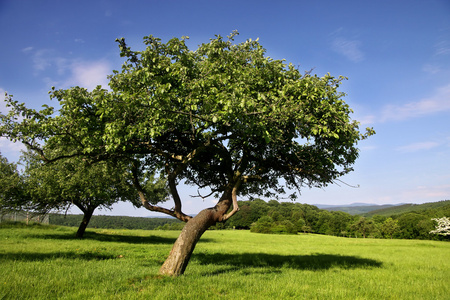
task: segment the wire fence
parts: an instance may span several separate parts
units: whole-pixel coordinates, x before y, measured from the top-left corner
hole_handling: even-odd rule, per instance
[[[20,211],[15,211],[17,212],[12,212],[4,213],[0,212],[0,223],[9,222],[24,222],[28,224],[30,223],[34,223],[49,224],[49,215],[34,214],[30,212]]]

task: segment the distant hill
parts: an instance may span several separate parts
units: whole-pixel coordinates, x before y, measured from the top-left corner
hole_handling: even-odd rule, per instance
[[[395,205],[391,204],[381,205],[374,204],[358,203],[352,203],[354,204],[346,205],[314,205],[320,209],[323,209],[329,211],[340,211],[345,212],[352,215],[362,215],[372,211],[377,210],[394,207]]]
[[[346,205],[339,205],[317,204],[312,204],[315,206],[320,209],[322,209],[330,211],[340,211],[345,212],[352,215],[361,215],[365,214],[374,210],[380,210],[380,209],[392,207],[401,204],[386,204],[382,205],[371,203],[360,203],[356,202],[358,203],[354,203]]]
[[[426,203],[422,204],[406,204],[374,210],[368,212],[363,216],[370,217],[377,215],[386,216],[390,216],[397,215],[410,212],[425,210],[430,209],[437,209],[445,206],[450,205],[450,200],[442,200],[444,201]]]

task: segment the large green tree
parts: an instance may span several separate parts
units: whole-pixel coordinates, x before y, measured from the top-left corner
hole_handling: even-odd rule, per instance
[[[188,49],[185,39],[174,38],[165,43],[152,36],[144,37],[145,50],[139,51],[130,50],[124,39],[118,39],[121,55],[127,59],[120,71],[115,71],[109,78],[110,91],[98,87],[91,92],[79,87],[62,90],[51,89],[51,97],[59,101],[61,107],[56,115],[50,106],[39,112],[29,109],[7,97],[12,112],[2,119],[2,134],[14,140],[20,140],[37,151],[48,161],[80,156],[90,160],[129,160],[149,168],[159,169],[166,176],[174,204],[172,209],[150,204],[138,179],[133,182],[145,209],[165,213],[187,222],[159,273],[176,276],[183,273],[196,244],[205,230],[216,223],[229,219],[238,209],[237,195],[271,196],[281,194],[304,187],[324,187],[351,171],[358,154],[357,143],[373,133],[371,129],[361,134],[358,123],[350,118],[352,111],[341,98],[345,95],[337,90],[344,77],[303,74],[293,65],[265,56],[265,50],[256,40],[234,43],[235,32],[226,39],[218,35],[194,51]],[[182,200],[176,187],[182,180],[219,196],[216,206],[201,211],[193,218],[182,212]],[[22,113],[26,118],[20,122],[13,118]],[[138,177],[141,169],[135,167],[133,174]],[[56,148],[59,155],[51,155]]]

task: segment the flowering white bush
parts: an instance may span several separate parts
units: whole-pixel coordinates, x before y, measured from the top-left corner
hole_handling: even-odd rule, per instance
[[[435,220],[438,223],[433,231],[430,231],[430,235],[431,234],[450,235],[450,219],[446,217],[442,217],[444,218],[439,218],[433,219],[431,220]]]

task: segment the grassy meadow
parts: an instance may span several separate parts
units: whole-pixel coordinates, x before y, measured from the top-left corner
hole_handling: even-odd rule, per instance
[[[450,243],[433,241],[401,240],[351,239],[317,235],[267,235],[252,233],[248,231],[209,231],[205,233],[195,250],[185,274],[177,278],[162,277],[157,275],[160,266],[169,252],[179,232],[174,231],[119,230],[89,229],[84,240],[74,239],[76,228],[38,225],[0,225],[0,299],[330,299],[449,299]]]

